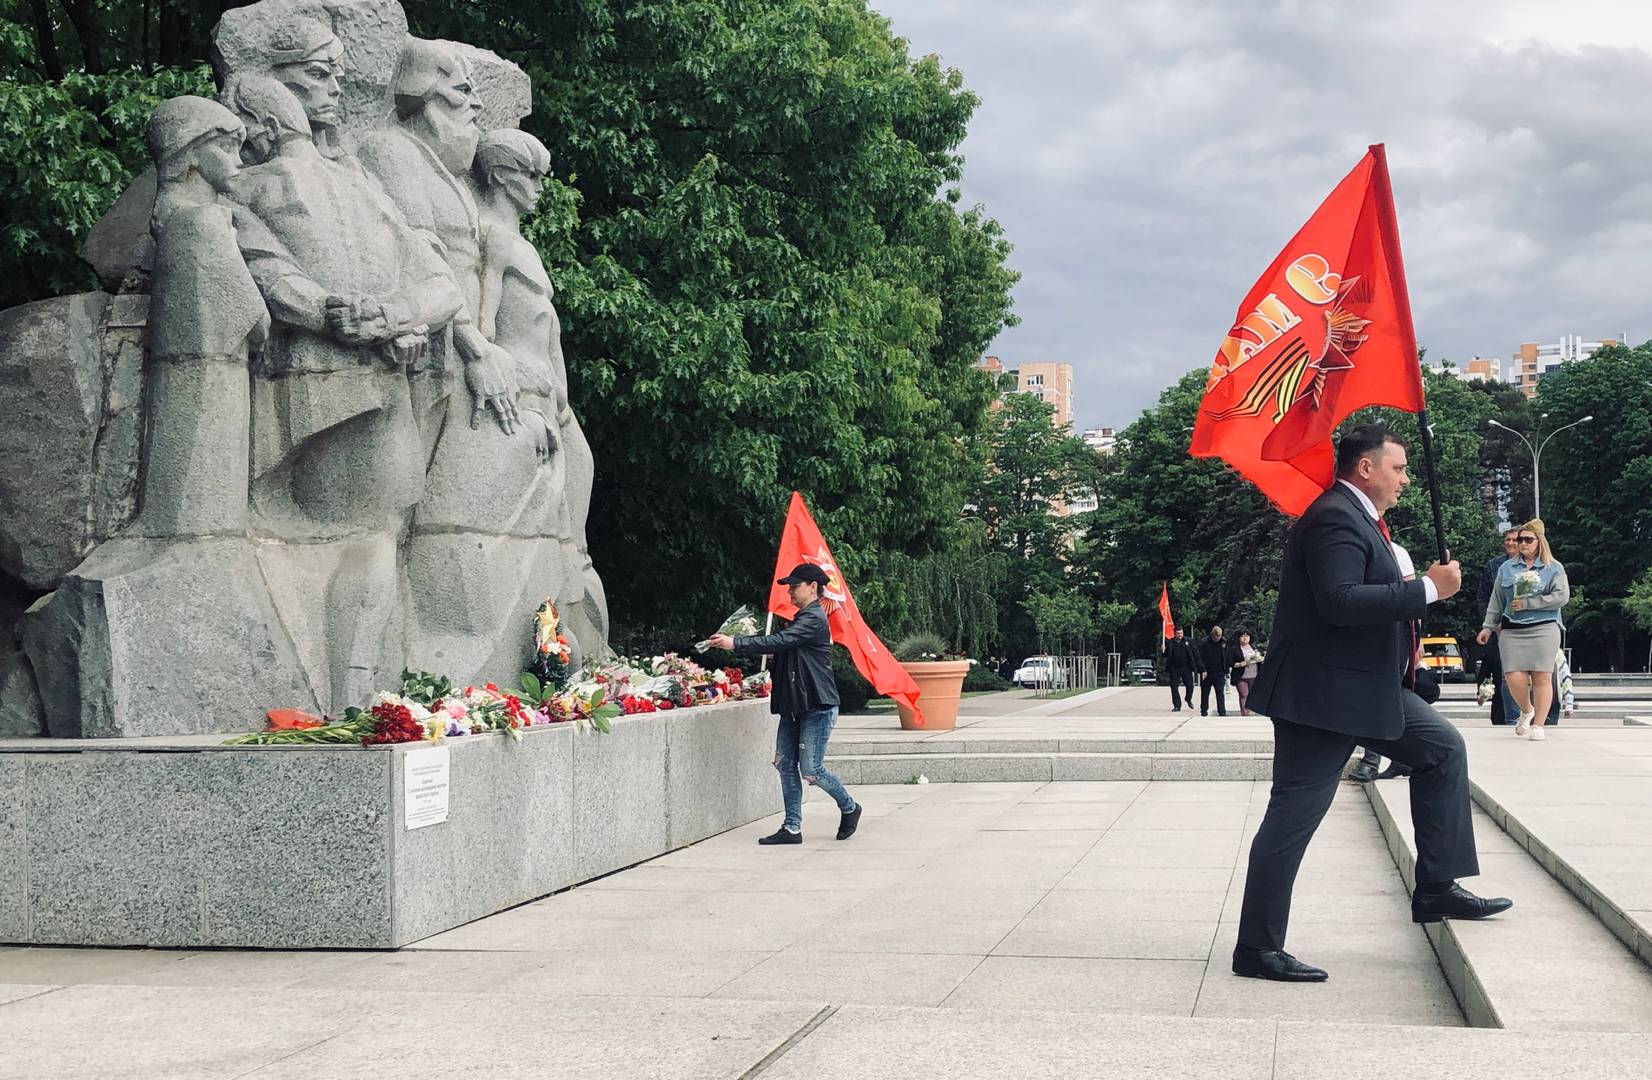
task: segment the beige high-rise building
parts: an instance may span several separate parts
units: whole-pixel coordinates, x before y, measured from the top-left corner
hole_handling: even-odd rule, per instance
[[[1073,418],[1073,374],[1071,364],[1063,362],[1026,362],[1015,368],[1007,368],[998,356],[986,356],[976,367],[994,374],[1012,374],[1016,376],[1015,392],[1032,394],[1051,404],[1055,409],[1053,420],[1058,425],[1071,425]]]
[[[1556,344],[1523,343],[1513,355],[1507,379],[1529,398],[1536,397],[1539,382],[1544,375],[1569,360],[1584,360],[1606,345],[1627,344],[1627,333],[1609,339],[1587,340],[1575,335],[1565,336]]]

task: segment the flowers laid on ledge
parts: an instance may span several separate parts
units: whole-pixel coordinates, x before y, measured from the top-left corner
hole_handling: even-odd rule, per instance
[[[404,670],[399,691],[384,691],[369,708],[347,707],[342,720],[318,717],[293,709],[270,709],[267,730],[227,740],[238,745],[359,744],[366,746],[423,741],[502,731],[519,740],[523,728],[571,722],[608,734],[611,718],[770,695],[771,683],[767,671],[748,676],[736,666],[711,670],[671,651],[642,662],[618,658],[599,666],[586,665],[570,680],[571,651],[553,603],[548,599],[534,616],[532,670],[524,673],[518,689],[505,690],[492,683],[456,688],[447,676]]]

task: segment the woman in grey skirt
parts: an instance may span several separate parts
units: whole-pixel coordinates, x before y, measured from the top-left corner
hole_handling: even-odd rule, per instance
[[[1553,675],[1556,655],[1561,645],[1561,610],[1569,599],[1569,584],[1564,567],[1553,558],[1541,519],[1534,519],[1520,527],[1517,536],[1517,555],[1501,565],[1477,640],[1483,646],[1497,629],[1503,673],[1514,699],[1521,711],[1514,734],[1537,741],[1545,739],[1544,726],[1554,694]]]

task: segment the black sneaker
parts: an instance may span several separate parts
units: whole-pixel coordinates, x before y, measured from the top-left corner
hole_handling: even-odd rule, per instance
[[[783,826],[773,834],[759,838],[758,844],[765,845],[802,844],[801,832],[791,832]]]
[[[835,838],[840,841],[849,838],[857,830],[862,811],[862,807],[858,802],[852,811],[842,814],[839,828]]]

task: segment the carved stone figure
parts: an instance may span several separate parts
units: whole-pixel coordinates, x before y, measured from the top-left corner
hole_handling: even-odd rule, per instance
[[[519,412],[546,464],[548,492],[557,516],[551,533],[569,547],[568,576],[557,592],[558,606],[586,655],[601,652],[608,635],[605,590],[592,562],[586,542],[586,523],[593,489],[594,465],[589,445],[571,408],[560,322],[553,302],[554,290],[536,249],[520,233],[520,217],[537,206],[551,155],[537,139],[516,129],[489,132],[477,154],[477,171],[483,191],[482,297],[479,322],[483,334],[514,356],[521,394]]]
[[[151,227],[155,240],[146,389],[146,431],[140,510],[130,532],[150,536],[191,536],[229,533],[246,527],[250,349],[262,345],[270,325],[265,305],[239,253],[230,205],[221,200],[241,172],[240,149],[246,132],[240,120],[218,103],[200,97],[180,97],[159,105],[147,128],[150,153],[157,166],[158,186]]]
[[[531,105],[527,76],[513,64],[462,43],[413,40],[397,0],[262,0],[227,10],[212,37],[222,103],[182,97],[157,108],[150,131],[154,167],[130,186],[85,244],[107,293],[55,298],[0,314],[0,570],[0,635],[15,625],[22,653],[0,656],[0,730],[69,735],[154,735],[247,729],[267,707],[337,712],[393,685],[402,666],[439,670],[462,682],[514,679],[527,657],[532,612],[547,595],[559,599],[579,653],[603,650],[607,609],[583,536],[592,485],[591,455],[571,411],[550,282],[516,221],[532,205],[549,158],[540,144],[511,130]]]
[[[215,101],[185,96],[158,106],[146,131],[159,182],[151,225],[155,236],[151,343],[146,370],[146,434],[140,513],[127,534],[103,543],[23,619],[23,646],[37,679],[48,729],[55,735],[167,734],[212,728],[211,714],[226,699],[250,692],[315,703],[282,632],[246,535],[249,349],[261,343],[269,324],[263,301],[239,255],[231,208],[220,199],[239,176],[243,123]]]
[[[484,405],[508,434],[516,424],[514,387],[509,383],[510,357],[494,347],[477,331],[474,320],[480,286],[478,264],[480,228],[477,207],[469,185],[469,172],[481,132],[477,123],[483,107],[473,88],[467,62],[443,43],[410,40],[398,69],[394,90],[398,122],[365,135],[357,151],[365,167],[377,178],[410,225],[432,235],[467,304],[451,326],[452,344],[461,362],[472,401],[464,418],[479,423]],[[434,453],[452,389],[446,378],[446,350],[439,347],[432,385],[414,387],[428,452]]]

